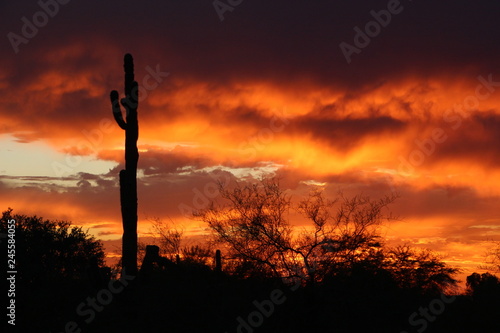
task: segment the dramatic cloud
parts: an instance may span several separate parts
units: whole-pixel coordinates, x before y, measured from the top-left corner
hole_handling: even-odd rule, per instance
[[[198,237],[204,226],[186,216],[217,198],[216,183],[255,178],[265,172],[276,172],[282,176],[282,185],[297,197],[319,184],[332,197],[340,189],[351,195],[362,192],[375,197],[397,191],[401,197],[392,208],[405,220],[388,225],[386,235],[391,244],[408,243],[438,250],[451,262],[471,270],[482,260],[480,252],[500,236],[500,153],[500,73],[497,69],[500,31],[497,27],[499,4],[491,1],[364,1],[348,2],[320,1],[244,1],[230,11],[218,12],[212,2],[164,1],[159,2],[117,1],[60,2],[56,0],[11,2],[0,5],[3,13],[0,79],[0,204],[20,212],[67,220],[86,227],[98,237],[114,243],[122,235],[117,174],[123,167],[123,131],[114,123],[108,93],[115,88],[123,95],[123,55],[127,52],[134,54],[136,79],[141,87],[139,113],[139,230],[145,237],[151,217],[170,218],[186,228],[187,234]]]

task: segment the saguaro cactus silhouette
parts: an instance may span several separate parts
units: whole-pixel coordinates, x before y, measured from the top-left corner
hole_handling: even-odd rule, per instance
[[[125,97],[119,101],[119,93],[115,90],[111,91],[110,96],[113,114],[116,121],[120,128],[125,129],[125,169],[120,171],[119,177],[120,185],[120,199],[123,227],[122,250],[122,263],[126,274],[137,275],[137,269],[137,166],[139,155],[137,146],[138,134],[138,119],[137,115],[138,99],[138,85],[134,78],[134,70],[133,59],[130,54],[125,54],[124,59],[125,81]],[[120,104],[125,108],[126,114],[125,121],[121,110]]]
[[[218,248],[216,251],[215,262],[215,272],[220,273],[221,273],[222,269],[222,265],[221,252]]]

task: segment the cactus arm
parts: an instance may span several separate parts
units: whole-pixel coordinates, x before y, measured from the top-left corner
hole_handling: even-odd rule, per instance
[[[137,112],[138,102],[138,83],[134,80],[130,85],[131,94],[126,94],[126,98],[122,98],[120,102],[121,105],[125,108],[126,112],[126,117],[129,118],[128,117],[131,113],[135,113]],[[128,119],[127,121],[128,124]]]
[[[114,90],[110,93],[110,97],[112,106],[113,115],[119,127],[126,131],[127,127],[129,114],[133,116],[137,112],[138,102],[138,83],[134,79],[134,70],[133,59],[130,54],[126,54],[124,58],[125,83],[124,87],[125,93],[125,98],[122,98],[119,102],[119,96],[118,91]],[[120,108],[120,103],[124,108],[127,121],[125,122],[122,112]]]
[[[110,94],[110,98],[112,106],[113,115],[115,120],[121,129],[126,130],[127,125],[126,124],[123,118],[122,112],[118,101],[118,92],[114,89]]]

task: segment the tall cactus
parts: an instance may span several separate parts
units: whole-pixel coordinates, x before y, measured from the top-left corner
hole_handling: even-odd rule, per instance
[[[111,91],[110,96],[113,114],[116,121],[120,128],[125,129],[125,169],[120,171],[119,177],[120,185],[120,199],[123,227],[122,250],[122,262],[125,272],[130,275],[137,275],[137,166],[139,155],[137,146],[138,134],[138,120],[137,116],[138,98],[138,85],[134,78],[134,68],[132,54],[125,54],[124,59],[125,81],[125,97],[119,101],[119,93],[115,90]],[[126,116],[124,120],[120,106],[120,104],[125,108]]]

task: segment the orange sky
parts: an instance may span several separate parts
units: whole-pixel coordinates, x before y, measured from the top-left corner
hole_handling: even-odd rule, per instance
[[[171,219],[186,229],[186,235],[200,235],[205,226],[184,216],[192,209],[202,208],[214,198],[214,181],[258,176],[263,172],[279,173],[288,192],[298,198],[318,183],[332,196],[340,189],[347,194],[366,193],[376,198],[394,191],[402,196],[391,208],[403,221],[388,223],[383,231],[390,245],[405,243],[438,251],[448,263],[464,268],[463,278],[483,263],[486,251],[500,238],[500,75],[497,63],[499,30],[493,23],[496,4],[481,2],[473,8],[464,1],[444,2],[429,8],[422,4],[404,4],[405,9],[347,64],[339,45],[342,41],[354,44],[354,27],[371,21],[370,10],[383,9],[387,2],[360,2],[359,6],[321,3],[313,7],[304,4],[264,4],[261,0],[236,7],[222,23],[210,3],[199,5],[165,1],[160,4],[144,4],[138,14],[130,1],[105,4],[92,1],[86,4],[72,3],[60,8],[57,15],[15,53],[8,38],[3,39],[0,89],[0,205],[16,212],[72,221],[89,229],[98,238],[116,243],[121,234],[117,175],[123,164],[123,131],[114,123],[109,102],[109,90],[123,90],[122,56],[127,51],[134,55],[137,81],[143,87],[139,109],[139,232],[148,233],[147,218]],[[10,14],[1,31],[22,34],[22,18],[41,10],[36,3],[2,5]],[[450,15],[446,18],[436,14],[443,7]]]

